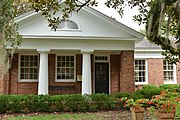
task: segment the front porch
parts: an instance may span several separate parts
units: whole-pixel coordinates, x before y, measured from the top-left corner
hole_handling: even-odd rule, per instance
[[[133,92],[135,88],[134,85],[134,52],[130,50],[130,51],[125,50],[123,51],[106,51],[102,52],[98,51],[66,51],[62,52],[60,51],[53,50],[49,51],[33,51],[31,54],[27,51],[21,51],[17,54],[15,54],[13,61],[12,68],[11,68],[8,81],[6,81],[8,85],[6,92],[9,94],[52,94],[50,95],[59,94],[80,94],[105,93],[109,94],[119,92]],[[38,70],[38,79],[33,81],[31,78],[30,72],[26,74],[30,76],[29,79],[22,79],[21,76],[27,73],[26,72],[22,73],[22,60],[21,56],[25,57],[29,55],[37,55],[39,63]],[[59,56],[70,56],[74,56],[74,66],[66,65],[71,62],[60,60]],[[61,66],[60,62],[66,64]],[[61,59],[67,59],[64,57]],[[69,72],[73,69],[74,71]],[[31,63],[32,61],[28,62]],[[61,71],[64,70],[65,72]],[[29,77],[25,76],[22,76],[25,77]]]

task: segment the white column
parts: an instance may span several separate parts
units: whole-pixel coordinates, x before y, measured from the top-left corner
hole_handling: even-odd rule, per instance
[[[91,74],[91,56],[90,58],[91,52],[82,52],[83,56],[83,60],[82,71],[82,95],[87,94],[92,94],[92,89]]]
[[[39,72],[39,76],[38,91],[38,95],[47,95],[48,93],[48,52],[43,51],[39,52],[40,54],[40,59]]]

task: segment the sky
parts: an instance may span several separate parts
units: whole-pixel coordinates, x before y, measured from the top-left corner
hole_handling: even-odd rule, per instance
[[[121,17],[117,11],[111,8],[106,7],[104,4],[106,0],[99,0],[102,2],[98,2],[98,7],[92,7],[95,9],[107,15],[108,16],[109,16],[116,19],[118,21],[135,30],[139,31],[141,28],[141,30],[145,29],[144,25],[139,26],[137,22],[135,22],[132,20],[133,16],[134,15],[138,13],[138,11],[135,7],[133,10],[128,7],[125,8],[124,14],[122,18]]]

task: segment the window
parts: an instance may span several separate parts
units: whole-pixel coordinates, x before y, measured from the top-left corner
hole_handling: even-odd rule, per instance
[[[75,81],[75,57],[73,56],[66,55],[62,56],[57,56],[57,69],[56,67],[57,75],[57,81],[63,81],[67,82],[71,81]]]
[[[109,59],[107,55],[102,55],[98,56],[95,56],[95,62],[108,62]]]
[[[175,71],[176,67],[176,65],[172,63],[167,62],[169,61],[164,60],[163,62],[163,66],[164,72],[163,70],[164,76],[164,83],[172,83],[176,82],[176,76],[175,78],[176,75],[176,71],[175,73],[176,69]]]
[[[38,78],[38,62],[39,64],[38,60],[39,62],[38,57],[38,55],[20,55],[20,80],[37,80]]]
[[[59,24],[57,29],[62,30],[79,30],[79,27],[74,21],[68,20],[64,21],[63,21]]]
[[[135,83],[138,84],[142,84],[146,83],[147,85],[147,69],[146,60],[135,60]]]

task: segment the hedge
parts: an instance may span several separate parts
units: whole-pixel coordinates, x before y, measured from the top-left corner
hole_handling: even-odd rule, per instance
[[[101,94],[85,95],[83,96],[79,94],[74,94],[72,95],[56,95],[52,96],[48,95],[6,95],[0,95],[0,113],[23,113],[42,112],[92,112],[100,110],[112,110],[117,109],[117,105],[118,99],[110,95],[105,94]]]
[[[144,86],[142,90],[138,90],[133,93],[134,94],[124,93],[118,93],[110,95],[104,94],[98,94],[86,95],[82,96],[81,94],[63,95],[0,95],[0,113],[23,113],[42,112],[93,112],[101,110],[112,110],[123,109],[123,105],[124,105],[121,101],[120,103],[120,98],[124,97],[136,99],[146,98],[150,99],[153,95],[157,95],[161,93],[162,88],[153,86],[154,85],[150,85],[148,86]]]

